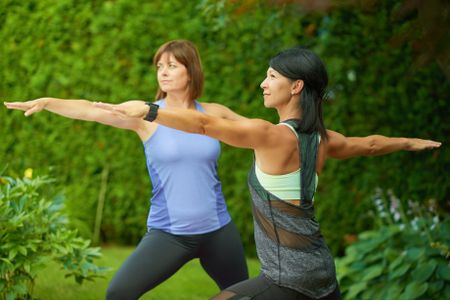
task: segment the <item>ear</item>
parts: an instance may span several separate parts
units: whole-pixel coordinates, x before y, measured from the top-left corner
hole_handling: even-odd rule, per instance
[[[300,94],[304,86],[304,81],[302,80],[296,80],[292,83],[291,90],[291,95],[293,95]]]

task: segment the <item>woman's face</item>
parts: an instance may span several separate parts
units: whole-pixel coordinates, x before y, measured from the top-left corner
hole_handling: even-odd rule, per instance
[[[265,107],[272,108],[276,107],[281,104],[285,103],[290,100],[291,96],[292,96],[291,92],[293,84],[290,79],[282,75],[269,66],[266,77],[260,86],[263,90],[264,102]]]
[[[160,59],[157,63],[157,77],[160,88],[163,92],[167,93],[184,91],[188,89],[188,84],[190,80],[187,69],[185,66],[178,61],[176,59],[171,53],[166,52],[162,54]]]

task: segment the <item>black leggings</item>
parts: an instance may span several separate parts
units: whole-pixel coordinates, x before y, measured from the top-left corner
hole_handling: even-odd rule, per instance
[[[335,290],[328,295],[318,299],[311,298],[292,289],[280,286],[275,283],[261,274],[258,277],[250,279],[234,285],[212,298],[210,300],[340,300],[341,297],[338,285]]]
[[[233,222],[218,230],[209,233],[196,235],[173,235],[157,229],[150,229],[143,238],[135,250],[127,259],[112,279],[107,290],[106,300],[118,299],[122,300],[131,299],[137,299],[146,292],[152,289],[170,277],[186,263],[198,257],[203,268],[216,283],[221,290],[238,282],[248,279],[248,271],[240,236]]]

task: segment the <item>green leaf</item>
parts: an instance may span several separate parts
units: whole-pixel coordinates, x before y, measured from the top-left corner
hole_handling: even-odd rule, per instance
[[[8,260],[12,260],[16,257],[18,250],[17,252],[17,248],[13,248],[10,252],[8,258],[10,259]]]
[[[411,248],[406,251],[406,256],[413,261],[415,261],[422,257],[424,253],[424,250],[419,248]]]
[[[379,265],[375,265],[367,270],[367,273],[363,276],[361,280],[366,281],[368,281],[379,276],[383,273],[383,266]]]
[[[25,247],[21,246],[19,246],[19,252],[24,256],[28,255],[27,254],[27,249]]]
[[[437,264],[438,263],[434,260],[430,260],[430,261],[418,265],[418,266],[414,271],[412,276],[415,281],[421,283],[426,281],[433,273],[436,268]]]
[[[405,256],[404,255],[400,255],[389,265],[388,269],[390,273],[391,272],[395,269],[404,261]]]
[[[378,284],[376,285],[372,285],[365,290],[361,293],[361,297],[359,297],[355,299],[369,300],[377,299],[381,299],[385,298],[383,297],[385,293],[385,286],[382,284]],[[349,298],[352,299],[354,298]]]
[[[29,273],[30,273],[31,269],[31,267],[29,263],[25,263],[23,267],[24,267],[24,270]]]
[[[412,266],[405,264],[403,265],[402,265],[397,269],[393,272],[388,275],[389,280],[392,280],[404,275],[410,268]]]
[[[443,299],[450,299],[450,285],[447,284],[444,291],[443,295]]]
[[[413,282],[409,284],[408,284],[405,290],[401,295],[399,299],[400,300],[412,300],[417,298],[421,296],[427,291],[428,287],[428,283],[423,283]]]
[[[4,261],[5,263],[11,266],[14,264],[9,260],[5,258],[0,258],[0,260]]]
[[[399,298],[401,293],[403,289],[404,288],[397,284],[390,284],[386,289],[386,299],[397,299]]]
[[[429,284],[429,289],[430,293],[438,293],[444,286],[444,281],[440,280],[442,281],[438,281],[430,283]]]
[[[396,260],[399,256],[399,254],[397,250],[397,249],[390,248],[386,248],[386,249],[383,254],[383,256],[389,260],[393,259],[395,258]]]
[[[439,278],[449,281],[450,279],[450,267],[446,264],[440,264],[437,269],[437,274]]]
[[[349,289],[347,295],[346,293],[346,298],[353,299],[355,299],[357,295],[367,287],[367,282],[360,282],[356,284],[353,284]]]

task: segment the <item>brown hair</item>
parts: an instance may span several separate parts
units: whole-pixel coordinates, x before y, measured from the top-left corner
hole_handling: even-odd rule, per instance
[[[177,61],[178,61],[186,67],[190,79],[188,87],[189,91],[190,100],[198,99],[201,95],[203,90],[204,79],[200,57],[197,48],[192,42],[185,40],[173,40],[161,45],[154,56],[153,61],[154,65],[156,66],[161,57],[165,53],[169,53],[173,55]],[[158,87],[155,98],[157,100],[165,98],[167,94]]]

